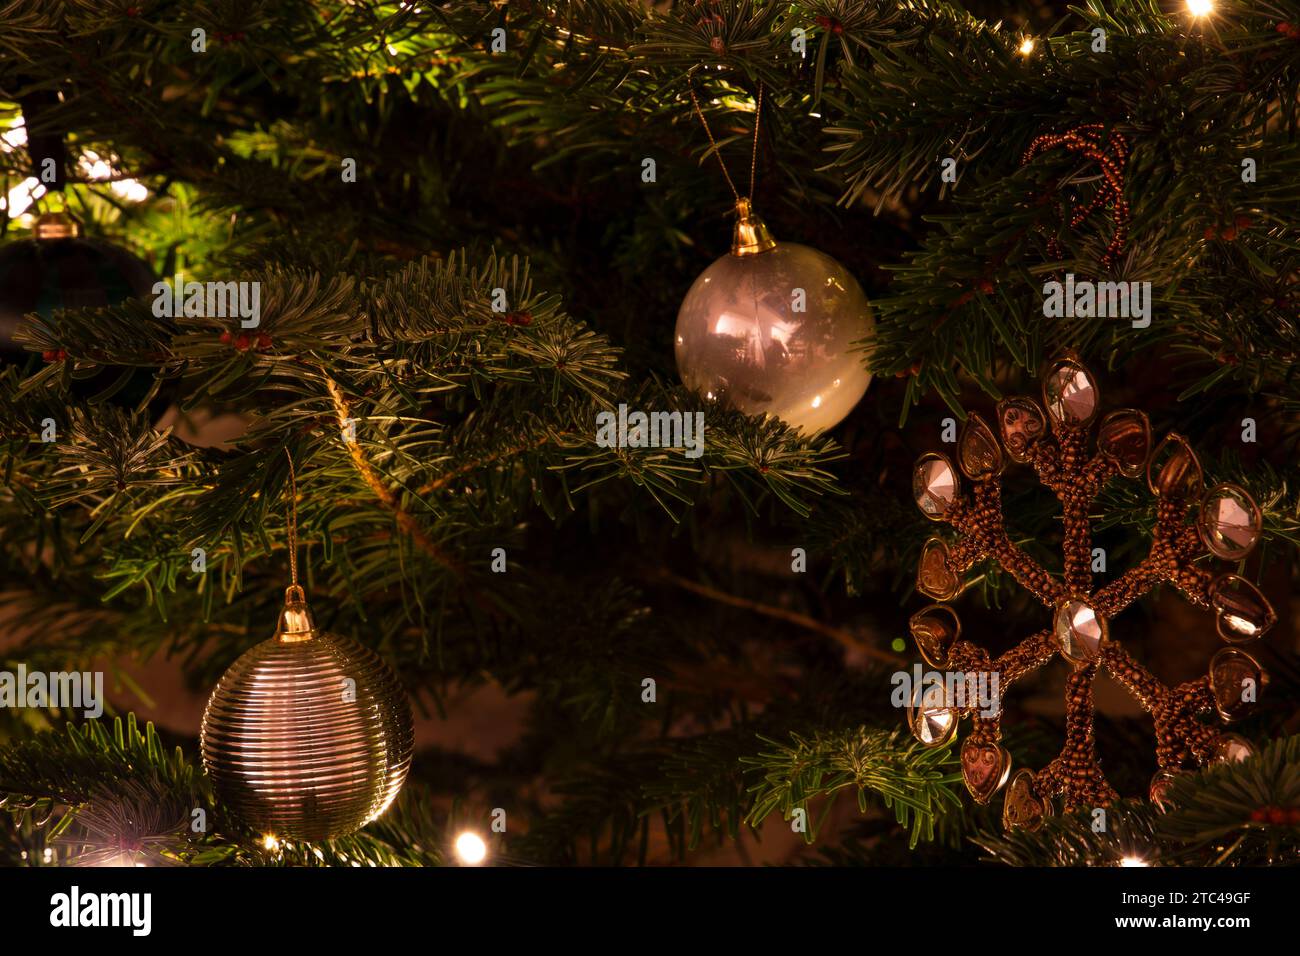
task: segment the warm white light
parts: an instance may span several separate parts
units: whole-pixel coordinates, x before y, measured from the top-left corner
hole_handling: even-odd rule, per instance
[[[1120,862],[1120,867],[1146,867],[1149,865],[1146,861],[1139,857],[1134,855],[1129,855],[1122,858]]]
[[[149,189],[135,179],[122,179],[110,184],[110,190],[125,200],[133,202],[143,202],[149,195]]]
[[[1213,12],[1214,7],[1213,0],[1187,0],[1187,6],[1190,13],[1195,17],[1202,17],[1207,16]]]
[[[266,850],[273,852],[278,851],[280,847],[280,843],[275,835],[267,833],[263,839],[263,845]]]
[[[123,199],[133,202],[141,202],[149,197],[149,189],[135,179],[113,179],[121,173],[110,161],[103,158],[93,151],[87,150],[81,157],[78,164],[79,169],[87,180],[93,182],[107,181],[111,191]]]
[[[34,177],[29,177],[9,191],[8,196],[0,199],[0,209],[7,210],[9,217],[14,218],[22,215],[32,204],[36,200],[45,194],[47,188]]]
[[[20,118],[13,123],[12,127],[0,134],[0,151],[9,152],[27,145],[27,139],[25,127]]]
[[[92,151],[87,151],[81,156],[78,166],[87,179],[94,181],[98,181],[110,179],[114,175],[114,171],[110,163],[103,159],[96,153]]]
[[[1023,55],[1028,55],[1033,52],[1035,46],[1035,42],[1032,38],[1026,37],[1022,41],[1019,47],[1019,52]]]
[[[455,843],[456,854],[462,864],[469,865],[477,865],[485,859],[487,854],[487,847],[480,835],[467,831],[458,836]]]

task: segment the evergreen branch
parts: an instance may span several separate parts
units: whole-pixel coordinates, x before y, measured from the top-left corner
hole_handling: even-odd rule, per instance
[[[649,572],[653,579],[664,581],[702,597],[789,623],[826,636],[846,648],[887,663],[898,665],[908,663],[902,656],[883,651],[863,642],[860,637],[843,629],[830,626],[808,615],[750,600],[686,578],[663,569],[655,569]]]
[[[1031,832],[1021,830],[1002,832],[999,823],[974,835],[971,839],[997,861],[1012,866],[1119,866],[1125,859],[1151,865],[1160,865],[1156,827],[1158,812],[1144,802],[1124,801],[1104,810],[1104,828],[1092,825],[1102,819],[1092,812],[1082,811],[1066,816],[1049,816],[1039,830]]]
[[[755,800],[745,821],[755,827],[772,812],[780,810],[785,820],[792,820],[797,809],[804,815],[804,840],[812,843],[838,792],[851,787],[855,792],[860,812],[866,812],[869,791],[875,791],[894,812],[899,825],[911,829],[910,845],[934,839],[936,818],[947,809],[960,808],[960,799],[953,785],[961,780],[951,748],[926,748],[914,741],[901,744],[898,731],[871,730],[863,727],[808,739],[792,733],[792,745],[763,738],[772,748],[754,757],[742,758],[742,765],[761,769],[764,781],[750,788]],[[810,801],[825,798],[817,821],[810,819]]]
[[[1300,860],[1300,737],[1292,736],[1273,740],[1256,755],[1238,763],[1220,764],[1177,777],[1166,793],[1172,809],[1162,814],[1148,802],[1124,801],[1105,810],[1103,827],[1097,811],[1048,818],[1039,831],[981,832],[972,838],[995,859],[1013,866],[1074,865],[1118,865],[1127,858],[1145,865],[1233,866],[1288,863]]]
[[[179,746],[169,755],[152,723],[141,732],[133,715],[114,719],[111,732],[106,721],[87,720],[79,726],[69,724],[63,733],[48,732],[0,749],[0,808],[10,810],[16,831],[27,833],[30,846],[50,847],[50,854],[7,861],[15,865],[68,864],[75,865],[400,866],[441,864],[440,841],[431,840],[436,826],[427,806],[427,794],[419,797],[413,784],[379,824],[350,836],[308,844],[265,838],[228,819]]]
[[[399,503],[395,494],[387,487],[371,465],[358,441],[345,439],[349,456],[364,482],[386,509],[392,512],[399,527],[429,556],[443,566],[460,576],[464,570],[460,563],[450,558],[425,534],[416,521]],[[349,406],[339,386],[332,379],[326,378],[326,384],[333,402],[341,431],[346,432],[352,425]]]
[[[111,733],[103,721],[84,721],[80,727],[69,724],[63,734],[51,733],[0,750],[0,789],[10,807],[44,801],[74,805],[89,802],[97,785],[114,781],[134,781],[143,785],[159,781],[174,789],[197,792],[194,771],[178,748],[170,755],[165,752],[161,740],[151,723],[141,732],[132,714],[124,723],[120,717],[113,720]]]
[[[1238,763],[1213,765],[1195,775],[1177,778],[1167,793],[1174,809],[1160,820],[1159,835],[1213,865],[1244,865],[1300,860],[1300,734],[1272,740],[1258,754]]]

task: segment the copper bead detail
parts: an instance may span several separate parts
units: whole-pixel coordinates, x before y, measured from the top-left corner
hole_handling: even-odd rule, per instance
[[[1271,605],[1254,584],[1237,574],[1229,573],[1222,575],[1213,582],[1210,589],[1211,606],[1216,613],[1216,623],[1219,635],[1227,642],[1236,644],[1245,643],[1259,638],[1276,623],[1276,614]]]
[[[1212,747],[1210,757],[1210,762],[1216,764],[1241,762],[1255,755],[1256,751],[1254,746],[1249,740],[1235,733],[1225,733],[1216,738]]]
[[[1226,721],[1234,721],[1246,715],[1258,700],[1264,679],[1262,667],[1251,655],[1237,648],[1223,648],[1212,658],[1209,670],[1209,684],[1219,715]]]
[[[1259,539],[1262,529],[1262,513],[1251,496],[1242,488],[1234,484],[1227,483],[1218,485],[1207,492],[1201,504],[1198,520],[1198,529],[1207,547],[1215,556],[1227,560],[1239,560],[1250,553]]]
[[[1161,497],[1177,499],[1193,498],[1199,495],[1202,487],[1203,479],[1201,466],[1197,457],[1185,438],[1177,433],[1170,433],[1161,443],[1150,457],[1147,467],[1147,479],[1150,490]]]
[[[1099,391],[1090,373],[1075,358],[1065,358],[1053,363],[1043,381],[1043,391],[1044,405],[1055,427],[1070,429],[1083,428],[1091,422],[1099,408]]]
[[[961,589],[961,581],[948,565],[948,548],[941,538],[931,537],[923,545],[918,568],[917,587],[920,592],[937,601],[948,601],[955,597]]]
[[[1148,794],[1149,800],[1154,804],[1160,812],[1166,812],[1172,805],[1169,792],[1176,780],[1181,776],[1187,775],[1185,771],[1173,769],[1162,769],[1154,775],[1149,785]]]
[[[1108,627],[1105,617],[1097,613],[1085,598],[1075,597],[1065,601],[1057,608],[1053,622],[1053,636],[1066,659],[1077,665],[1089,664],[1098,659],[1108,637]]]
[[[913,699],[908,708],[908,721],[914,737],[926,747],[939,747],[947,744],[954,736],[958,723],[958,713],[956,709],[947,705],[947,701],[935,702],[934,698],[942,695],[942,685],[931,685],[927,687],[915,687]]]
[[[1027,769],[1022,769],[1013,774],[1004,799],[1002,820],[1004,829],[1020,828],[1032,832],[1040,828],[1051,810],[1050,803],[1039,796],[1033,785],[1033,773]]]
[[[961,750],[961,763],[963,779],[968,791],[976,802],[982,805],[988,803],[991,798],[1005,783],[1010,773],[1012,759],[1010,753],[999,744],[979,742],[970,737],[963,744]]]
[[[960,482],[955,468],[946,456],[936,453],[927,453],[918,460],[913,472],[913,496],[920,510],[931,520],[941,520],[951,509],[957,501],[960,491]]]
[[[1144,413],[1133,409],[1121,409],[1110,413],[1103,419],[1098,431],[1097,441],[1098,449],[1104,456],[1114,462],[1121,474],[1132,479],[1144,474],[1151,451],[1151,436],[1149,420]]]
[[[1001,448],[990,427],[978,414],[970,413],[963,427],[959,445],[959,460],[963,474],[972,481],[982,481],[1001,472],[1004,464]]]
[[[940,669],[947,668],[950,650],[960,636],[961,626],[956,613],[948,606],[941,604],[933,604],[913,614],[909,621],[909,629],[923,658],[930,666]]]
[[[1019,397],[1003,400],[997,407],[998,420],[1003,442],[1009,457],[1017,463],[1026,463],[1031,459],[1033,446],[1043,435],[1046,429],[1046,417],[1040,406],[1030,398]]]

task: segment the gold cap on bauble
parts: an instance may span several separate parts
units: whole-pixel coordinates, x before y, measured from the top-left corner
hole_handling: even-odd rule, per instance
[[[54,240],[80,237],[82,233],[80,222],[65,212],[47,212],[38,217],[33,229],[34,237],[39,240]]]
[[[274,640],[284,643],[289,643],[310,640],[316,636],[314,621],[303,590],[300,586],[294,585],[286,589],[285,602],[281,612]]]
[[[756,255],[776,249],[776,243],[765,224],[753,211],[750,198],[739,198],[735,206],[737,218],[734,228],[731,254],[737,256]]]

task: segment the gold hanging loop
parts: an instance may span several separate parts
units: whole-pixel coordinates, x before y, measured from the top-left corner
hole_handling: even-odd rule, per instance
[[[291,583],[295,588],[298,584],[297,561],[297,515],[296,500],[297,496],[296,483],[296,475],[292,457],[287,447],[285,451],[289,466],[290,489],[289,494],[289,515],[288,538],[289,552],[291,571]]]
[[[756,100],[756,113],[751,158],[751,172],[748,196],[742,197],[738,192],[697,98],[692,80],[688,77],[688,88],[694,107],[718,160],[724,176],[735,198],[736,219],[731,250],[733,255],[742,256],[759,254],[776,248],[776,243],[765,224],[753,211],[752,198],[756,184],[757,155],[760,132],[764,87],[759,85]]]
[[[298,547],[297,524],[297,499],[296,476],[292,456],[286,447],[285,451],[289,464],[289,503],[288,542],[291,576],[291,585],[286,589],[284,606],[281,612],[275,638],[282,643],[310,640],[315,636],[315,625],[303,589],[298,582],[297,553]]]

